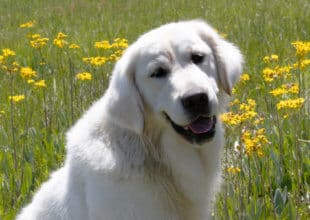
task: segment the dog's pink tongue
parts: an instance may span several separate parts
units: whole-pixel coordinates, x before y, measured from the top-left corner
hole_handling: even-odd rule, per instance
[[[188,126],[191,130],[192,132],[196,134],[200,134],[205,133],[211,130],[213,126],[213,118],[211,117],[200,117]]]

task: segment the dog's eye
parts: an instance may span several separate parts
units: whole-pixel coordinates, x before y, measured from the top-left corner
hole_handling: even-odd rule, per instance
[[[160,67],[156,69],[151,75],[152,78],[161,78],[167,76],[168,72],[169,74],[168,70],[162,67]]]
[[[200,53],[193,53],[191,56],[191,60],[194,64],[198,64],[202,63],[204,59],[204,55]]]

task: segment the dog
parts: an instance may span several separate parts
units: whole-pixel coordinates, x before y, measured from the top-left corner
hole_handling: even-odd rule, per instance
[[[210,26],[202,20],[192,20],[166,24],[144,34],[126,50],[114,67],[108,88],[104,94],[67,133],[67,154],[64,166],[51,175],[50,179],[44,183],[34,196],[32,202],[21,211],[17,218],[19,220],[54,220],[58,219],[91,220],[193,220],[208,219],[215,195],[219,189],[221,172],[221,152],[224,142],[224,131],[218,116],[226,110],[229,96],[242,71],[243,57],[239,49],[224,39]]]

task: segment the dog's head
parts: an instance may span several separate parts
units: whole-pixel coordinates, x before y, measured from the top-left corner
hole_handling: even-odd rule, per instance
[[[164,129],[172,129],[175,134],[192,143],[202,143],[212,138],[216,132],[217,117],[223,101],[221,96],[225,93],[230,95],[233,86],[241,74],[243,58],[239,50],[232,44],[221,38],[212,27],[201,21],[188,21],[164,25],[145,34],[129,47],[115,67],[107,94],[109,95],[109,102],[108,109],[113,121],[120,126],[142,135],[145,126],[146,118],[153,118],[153,123]]]

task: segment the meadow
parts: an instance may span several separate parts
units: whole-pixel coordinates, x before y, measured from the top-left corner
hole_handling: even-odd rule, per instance
[[[74,0],[63,1],[19,0],[1,0],[0,6],[0,219],[14,219],[20,208],[29,202],[33,194],[43,181],[47,180],[50,173],[62,165],[65,155],[65,133],[90,105],[104,93],[112,68],[124,49],[142,33],[167,22],[187,19],[200,18],[207,20],[221,35],[239,46],[245,57],[244,73],[235,89],[227,114],[222,115],[226,130],[226,144],[223,156],[223,184],[221,192],[217,197],[212,214],[213,219],[310,219],[310,35],[310,3],[306,0],[281,0],[269,1],[221,0],[217,1],[207,0],[169,0],[140,1],[136,0],[90,1]]]

